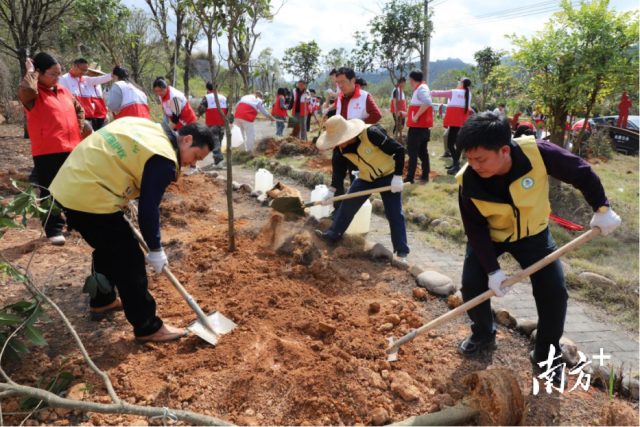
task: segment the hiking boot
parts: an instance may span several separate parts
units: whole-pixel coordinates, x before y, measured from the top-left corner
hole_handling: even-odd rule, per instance
[[[188,330],[186,329],[178,328],[163,324],[159,330],[153,334],[147,336],[141,337],[135,337],[135,341],[137,344],[156,343],[161,343],[179,340],[180,339],[188,335]]]
[[[57,236],[53,236],[48,238],[49,241],[55,246],[64,246],[66,242],[66,240],[64,236],[63,235],[59,235]]]
[[[495,333],[488,336],[484,336],[482,337],[472,333],[462,341],[460,343],[458,347],[458,352],[466,356],[470,356],[474,355],[480,351],[485,350],[495,350],[497,347],[497,345],[495,337]]]
[[[337,241],[332,238],[329,234],[320,230],[315,230],[315,233],[317,237],[318,237],[324,241],[332,245],[336,244]]]
[[[123,310],[122,302],[118,297],[116,300],[110,304],[104,307],[95,308],[91,307],[89,308],[90,318],[93,321],[100,321],[106,317],[109,313]]]
[[[451,158],[452,156],[450,152],[447,152],[445,153],[440,157],[441,159],[446,158]]]
[[[552,381],[555,386],[558,387],[562,384],[567,387],[568,382],[568,378],[565,372],[564,367],[562,363],[562,358],[552,361],[557,364],[553,366],[553,371],[548,375],[552,376]],[[544,372],[548,371],[550,369],[544,365],[541,368],[539,364],[545,360],[537,360],[534,354],[534,349],[530,353],[530,360],[534,368],[533,371],[536,377]],[[546,382],[546,380],[542,380],[540,381]]]
[[[461,167],[459,165],[457,166],[453,166],[449,169],[447,170],[447,174],[450,175],[454,175],[458,173],[460,171]]]

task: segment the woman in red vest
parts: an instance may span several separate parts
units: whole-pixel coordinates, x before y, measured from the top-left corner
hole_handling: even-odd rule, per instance
[[[107,107],[114,112],[114,119],[118,119],[124,117],[136,117],[145,118],[151,120],[147,97],[145,93],[136,85],[131,82],[127,70],[120,65],[116,65],[112,72],[114,83],[112,86],[107,99]]]
[[[282,137],[284,132],[285,124],[288,115],[288,111],[285,97],[286,93],[284,88],[279,88],[277,92],[277,96],[271,112],[272,116],[277,119],[276,124],[276,136]]]
[[[26,111],[27,128],[31,142],[31,147],[41,198],[50,196],[48,188],[70,153],[82,141],[82,131],[85,125],[84,109],[65,87],[57,84],[62,73],[59,62],[51,54],[40,52],[33,60],[29,58],[26,63],[27,73],[18,89],[18,96]],[[62,233],[65,222],[61,216],[50,215],[48,219],[43,221],[47,238],[55,245],[64,245],[65,239]],[[87,126],[89,133],[91,128]]]

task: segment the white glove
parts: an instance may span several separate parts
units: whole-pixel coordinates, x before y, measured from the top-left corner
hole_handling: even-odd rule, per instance
[[[489,278],[488,287],[494,292],[497,297],[503,297],[507,292],[511,290],[512,287],[507,287],[500,290],[500,286],[507,278],[502,269],[499,269],[494,272],[489,274],[488,277]]]
[[[403,180],[401,175],[394,175],[392,180],[391,183],[391,192],[394,193],[402,192],[404,187],[403,186]]]
[[[615,230],[621,223],[621,219],[613,210],[609,208],[606,212],[602,213],[595,213],[590,223],[591,228],[599,227],[603,236],[606,236]]]
[[[322,205],[325,206],[329,206],[334,202],[329,200],[329,199],[333,198],[335,194],[333,191],[329,190],[327,194],[322,200]]]
[[[161,273],[164,265],[167,264],[168,266],[168,260],[165,253],[162,247],[160,251],[154,251],[148,253],[146,259],[148,263],[152,266],[157,274]]]

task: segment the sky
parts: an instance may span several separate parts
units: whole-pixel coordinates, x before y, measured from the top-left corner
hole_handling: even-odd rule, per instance
[[[434,14],[433,19],[435,30],[431,42],[430,61],[458,58],[467,63],[474,63],[473,53],[487,46],[509,51],[514,48],[504,35],[511,34],[530,36],[542,28],[554,11],[558,9],[559,1],[539,0],[524,0],[520,1],[506,0],[432,0]],[[275,7],[282,6],[272,22],[259,24],[261,35],[254,51],[254,58],[265,48],[273,48],[273,56],[281,60],[285,50],[302,42],[316,41],[324,54],[332,49],[341,47],[349,51],[356,46],[352,36],[355,31],[366,31],[369,20],[375,16],[384,0],[377,1],[357,0],[287,0],[283,5],[281,0],[271,0]],[[619,11],[638,10],[638,0],[611,0],[610,5]],[[144,0],[124,0],[125,4],[149,11]],[[206,50],[206,41],[203,40],[195,49]],[[477,16],[482,16],[485,21],[479,21]]]

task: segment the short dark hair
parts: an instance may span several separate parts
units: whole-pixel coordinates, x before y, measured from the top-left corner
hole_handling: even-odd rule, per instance
[[[468,151],[481,147],[488,150],[497,151],[504,146],[510,144],[511,140],[511,127],[509,121],[505,118],[489,112],[483,112],[481,113],[472,115],[466,121],[459,132],[456,145],[459,151]]]
[[[191,135],[193,138],[192,146],[201,148],[208,147],[209,151],[213,151],[214,143],[214,135],[209,127],[202,123],[191,123],[180,128],[177,132],[179,136],[186,136]]]
[[[357,77],[355,83],[361,86],[362,87],[367,86],[367,84],[365,80],[361,77]]]
[[[315,94],[316,92],[316,90],[315,89],[311,89],[309,90],[310,92]]]
[[[415,81],[420,82],[424,81],[423,80],[423,74],[421,70],[414,70],[410,72],[409,77]]]
[[[59,64],[58,60],[52,55],[48,53],[44,52],[39,52],[33,59],[34,68],[42,73],[46,72],[50,68],[54,65]]]
[[[502,107],[504,108],[505,106],[505,104],[503,103],[501,103],[497,106]]]
[[[398,81],[398,85],[399,84],[406,82],[406,78],[404,77],[400,77]]]
[[[88,64],[88,61],[86,59],[82,58],[79,58],[74,61],[74,65],[84,64]]]
[[[345,76],[348,80],[355,79],[356,75],[353,69],[348,67],[341,67],[336,71],[336,76],[342,75],[346,75]]]
[[[299,79],[297,83],[303,82],[301,83],[307,84],[307,82],[303,79]]]
[[[120,65],[116,65],[112,71],[113,75],[118,77],[120,80],[124,81],[129,82],[130,77],[128,72],[127,72],[126,68]]]
[[[154,82],[153,83],[153,88],[159,87],[165,89],[167,88],[167,84],[163,76],[158,76]]]
[[[206,89],[209,91],[213,91],[213,86],[211,81],[210,81],[206,83]]]
[[[334,68],[329,72],[330,77],[332,75],[337,75],[338,71],[338,69]]]
[[[277,91],[277,95],[287,96],[286,95],[286,88],[280,87]]]

